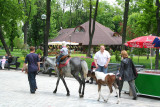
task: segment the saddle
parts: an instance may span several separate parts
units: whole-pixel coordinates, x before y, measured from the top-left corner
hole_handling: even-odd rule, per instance
[[[66,55],[61,57],[59,66],[56,65],[58,69],[59,70],[61,75],[63,75],[62,72],[61,68],[67,65],[70,59],[71,59],[70,55]]]
[[[66,56],[62,56],[60,59],[60,64],[65,64],[68,58],[70,58],[70,55],[64,55]]]

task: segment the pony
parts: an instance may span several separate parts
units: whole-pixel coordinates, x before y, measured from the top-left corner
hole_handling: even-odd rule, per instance
[[[97,72],[88,71],[87,77],[91,77],[95,79],[97,84],[98,84],[98,92],[99,94],[98,100],[99,102],[101,96],[102,98],[106,103],[108,101],[110,96],[113,91],[112,86],[114,86],[114,88],[115,88],[118,100],[117,101],[117,105],[119,102],[119,92],[118,87],[116,83],[116,75],[114,73],[110,73],[104,74],[103,72],[95,71]],[[101,93],[101,85],[107,85],[109,88],[110,92],[107,98],[108,99],[104,99],[104,98]]]
[[[62,80],[67,92],[67,94],[65,95],[70,96],[70,92],[65,81],[65,79],[64,79],[67,74],[72,74],[74,78],[78,81],[80,85],[79,88],[79,96],[80,98],[84,96],[85,84],[85,79],[87,76],[88,70],[88,66],[86,62],[87,61],[82,60],[78,57],[75,57],[71,58],[70,56],[69,60],[70,59],[66,65],[67,66],[64,66],[59,69],[56,66],[55,69],[57,73],[57,77],[58,76],[55,90],[52,92],[55,93],[57,92],[57,90],[60,78]],[[61,62],[60,63],[61,65]]]

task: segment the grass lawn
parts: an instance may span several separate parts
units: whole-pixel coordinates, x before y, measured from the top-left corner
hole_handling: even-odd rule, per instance
[[[138,56],[133,56],[133,60],[134,64],[139,65],[143,65],[146,67],[144,68],[150,69],[151,67],[151,61],[149,58],[148,60],[146,56],[140,56],[139,59],[139,64],[138,61]],[[24,61],[25,58],[24,57],[21,52],[21,50],[14,50],[14,51],[10,53],[14,56],[18,56],[19,58],[18,57],[18,62],[20,62],[21,63],[20,68],[22,68]],[[89,67],[89,69],[93,60],[93,57],[92,59],[90,58],[86,58],[86,54],[71,54],[71,57],[77,57],[77,56],[82,58],[83,59],[87,61]],[[115,57],[113,54],[111,57],[111,61],[109,62],[114,63],[119,63],[121,62],[116,62]],[[152,67],[154,70],[155,66],[155,57],[152,57],[152,64],[153,62],[152,66],[153,65]],[[0,50],[0,56],[4,56],[6,54],[5,50]],[[160,67],[159,68],[160,70]]]

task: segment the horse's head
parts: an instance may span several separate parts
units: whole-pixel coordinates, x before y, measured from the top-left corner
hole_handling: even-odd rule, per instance
[[[93,70],[88,70],[88,74],[87,75],[88,79],[92,78],[90,77],[95,78],[95,72],[91,71]]]

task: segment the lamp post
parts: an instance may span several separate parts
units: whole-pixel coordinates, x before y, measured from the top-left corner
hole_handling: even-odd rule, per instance
[[[71,35],[69,35],[70,39],[70,55],[71,53]]]
[[[44,47],[43,51],[44,49],[43,56],[46,56],[46,51],[45,53],[46,49],[46,47],[45,46],[46,44],[45,41],[46,43],[45,38],[45,24],[46,16],[47,15],[43,14],[41,16],[42,21],[43,19],[44,32],[44,38],[43,47]]]

